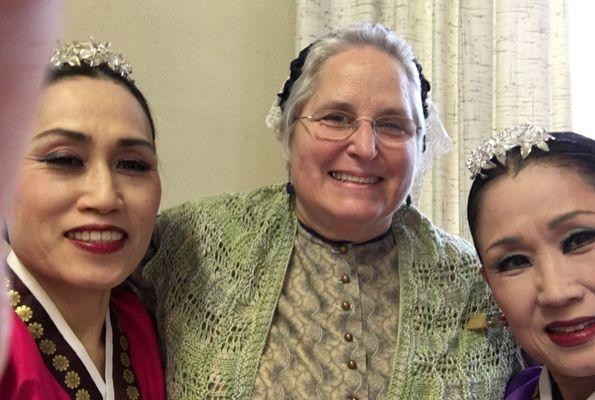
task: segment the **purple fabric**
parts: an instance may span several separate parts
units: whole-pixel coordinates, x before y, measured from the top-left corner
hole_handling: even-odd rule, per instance
[[[505,395],[505,400],[531,400],[539,381],[541,371],[541,367],[538,366],[525,369],[509,381]]]

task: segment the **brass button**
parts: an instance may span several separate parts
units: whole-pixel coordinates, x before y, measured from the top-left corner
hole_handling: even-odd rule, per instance
[[[346,284],[349,283],[350,283],[350,278],[348,274],[343,274],[341,278],[342,283]]]
[[[341,308],[346,311],[350,310],[351,308],[351,304],[347,301],[343,301],[341,305]]]
[[[348,397],[348,400],[359,400],[359,397],[355,396],[356,395],[352,395]]]
[[[349,360],[351,361],[348,361],[347,365],[349,369],[356,369],[357,367],[357,363],[353,360]]]
[[[348,246],[343,244],[339,246],[339,252],[342,254],[346,254],[348,251]]]
[[[347,333],[344,335],[344,339],[348,342],[352,342],[353,340],[353,335],[351,333]]]

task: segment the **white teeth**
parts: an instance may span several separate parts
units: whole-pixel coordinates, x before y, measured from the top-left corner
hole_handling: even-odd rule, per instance
[[[111,242],[120,240],[123,238],[123,234],[121,232],[113,231],[78,231],[74,232],[70,231],[67,234],[67,238],[81,241],[102,242]]]
[[[548,328],[549,331],[555,333],[570,333],[582,330],[594,324],[595,324],[595,320],[591,320],[574,326],[564,327],[552,327]]]
[[[337,172],[331,172],[332,176],[336,179],[342,181],[360,184],[373,184],[379,181],[381,179],[378,177],[359,177]]]

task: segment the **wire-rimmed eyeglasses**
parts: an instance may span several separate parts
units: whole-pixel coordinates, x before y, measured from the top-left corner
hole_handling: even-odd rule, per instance
[[[366,118],[357,118],[351,114],[344,111],[328,109],[323,109],[316,112],[310,116],[301,116],[297,120],[307,120],[316,126],[311,132],[319,139],[340,141],[348,138],[358,129],[360,121],[367,121],[371,123],[374,132],[379,141],[389,146],[401,146],[415,136],[418,130],[417,124],[411,119],[398,115],[387,115],[378,117],[373,120]]]

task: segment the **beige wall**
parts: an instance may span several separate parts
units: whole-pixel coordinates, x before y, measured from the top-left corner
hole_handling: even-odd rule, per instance
[[[122,52],[134,68],[133,76],[151,105],[158,130],[158,148],[163,186],[162,209],[199,196],[227,191],[245,191],[265,184],[283,181],[286,176],[281,147],[263,121],[277,92],[288,74],[290,60],[294,57],[294,0],[230,0],[222,1],[200,0],[181,0],[169,2],[161,0],[112,0],[92,1],[66,0],[62,40],[84,39],[91,35],[98,40],[110,40],[115,51]]]

